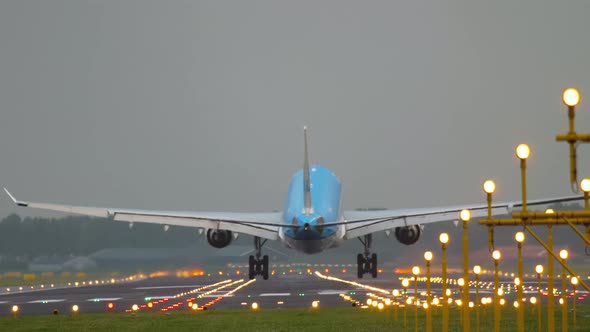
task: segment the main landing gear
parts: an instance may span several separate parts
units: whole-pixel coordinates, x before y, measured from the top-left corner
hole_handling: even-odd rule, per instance
[[[261,250],[262,246],[266,243],[266,240],[262,241],[261,238],[256,236],[254,239],[254,243],[256,254],[249,256],[249,280],[254,279],[258,275],[262,275],[263,279],[267,281],[269,274],[269,260],[268,255],[264,255],[261,260]]]
[[[373,253],[372,255],[370,252],[371,248],[372,238],[371,234],[367,234],[369,235],[365,235],[363,239],[359,238],[359,241],[363,244],[364,248],[364,254],[357,254],[357,270],[358,278],[362,278],[365,273],[371,273],[372,277],[375,278],[377,277],[377,254]]]

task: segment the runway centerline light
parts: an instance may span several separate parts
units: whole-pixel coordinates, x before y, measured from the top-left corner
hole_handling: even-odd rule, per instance
[[[495,192],[496,186],[494,181],[492,180],[486,180],[483,184],[483,189],[485,193],[492,194]]]
[[[526,144],[520,144],[516,147],[516,151],[515,152],[517,157],[522,160],[525,160],[529,158],[531,151],[530,152],[530,147]]]
[[[562,100],[566,106],[568,106],[573,107],[578,105],[580,101],[580,96],[579,91],[575,88],[571,87],[565,89],[562,94]]]

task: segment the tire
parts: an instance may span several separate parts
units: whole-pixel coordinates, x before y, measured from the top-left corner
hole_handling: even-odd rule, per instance
[[[254,270],[255,265],[254,256],[250,255],[249,258],[249,278],[250,280],[254,279],[255,275],[255,268]]]
[[[358,254],[357,257],[357,277],[360,279],[362,279],[364,272],[364,262],[365,260],[362,254]]]
[[[268,280],[269,274],[269,259],[268,255],[264,255],[263,257],[262,268],[262,275],[264,280]]]
[[[377,278],[377,271],[378,273],[377,264],[377,254],[372,254],[371,259],[371,273],[373,278]]]

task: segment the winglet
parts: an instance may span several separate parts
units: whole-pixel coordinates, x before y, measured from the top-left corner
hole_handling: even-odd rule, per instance
[[[304,126],[303,131],[304,129],[304,157],[303,174],[303,178],[304,184],[303,182],[304,194],[304,211],[307,216],[313,213],[312,209],[311,198],[311,190],[310,175],[308,155],[307,140],[307,126]]]
[[[28,203],[21,201],[16,200],[14,196],[4,187],[3,188],[7,195],[11,198],[13,202],[19,206],[24,206],[24,207],[28,206]]]

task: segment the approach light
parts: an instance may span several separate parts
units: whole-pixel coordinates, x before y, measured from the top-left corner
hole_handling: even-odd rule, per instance
[[[526,144],[519,144],[516,148],[516,155],[519,159],[524,160],[528,159],[530,155],[530,147]]]
[[[479,275],[481,272],[481,266],[477,265],[473,267],[473,270],[474,274]]]
[[[369,299],[366,300],[366,304],[370,306],[371,305],[372,305],[373,300],[369,298]]]
[[[398,289],[394,289],[392,292],[392,294],[394,297],[398,297],[400,294],[399,290]]]
[[[197,310],[198,308],[198,304],[197,303],[193,303],[191,307],[193,311],[194,310]]]
[[[75,304],[72,306],[72,310],[75,314],[76,313],[79,311],[79,306]]]
[[[492,253],[492,258],[496,261],[500,260],[501,258],[501,252],[498,250],[494,250]]]
[[[420,267],[416,266],[415,265],[412,269],[412,273],[414,276],[418,276],[420,273]]]
[[[443,244],[447,244],[449,240],[449,235],[446,233],[441,233],[439,236],[439,241]]]
[[[555,210],[551,208],[547,208],[545,211],[545,214],[555,214]]]
[[[424,254],[424,259],[428,262],[430,262],[433,258],[433,253],[430,251],[426,251]]]
[[[538,274],[542,274],[544,270],[543,265],[537,265],[535,268],[536,273]]]
[[[517,308],[519,307],[519,302],[518,301],[514,301],[513,304],[514,307]]]
[[[319,306],[319,301],[316,300],[312,302],[312,308],[317,309]]]
[[[517,286],[518,286],[522,283],[521,282],[520,278],[516,277],[514,280],[514,284]]]
[[[525,236],[523,232],[517,232],[515,235],[515,240],[519,243],[520,243],[524,242],[525,238]]]
[[[581,180],[580,184],[580,188],[583,192],[587,193],[590,192],[590,179],[586,178],[585,178]]]
[[[460,211],[460,219],[465,222],[469,222],[471,218],[471,212],[469,210],[465,209],[464,209]]]
[[[111,302],[110,301],[107,305],[107,309],[110,311],[112,311],[114,308],[114,304]]]
[[[457,284],[461,287],[462,287],[466,284],[465,283],[463,278],[460,278],[457,280]]]
[[[132,311],[136,312],[137,311],[139,310],[139,306],[137,304],[133,304],[132,307]]]
[[[496,186],[494,181],[492,180],[486,180],[483,184],[483,188],[484,192],[488,194],[492,194],[495,192]]]
[[[559,255],[562,260],[566,260],[568,258],[568,254],[569,255],[567,250],[566,249],[562,249],[559,253]]]
[[[13,305],[11,309],[14,314],[16,314],[19,310],[19,309],[18,305]]]
[[[531,297],[530,299],[530,303],[534,305],[534,303],[535,305],[537,301],[536,297]]]
[[[260,307],[259,306],[257,302],[253,302],[251,306],[252,310],[256,310]]]
[[[402,282],[402,286],[406,288],[409,286],[409,280],[407,279],[403,279]]]
[[[566,106],[573,107],[574,107],[578,105],[580,101],[580,96],[579,91],[575,88],[570,87],[565,89],[562,94],[562,100]]]
[[[378,310],[383,310],[384,306],[384,304],[380,302],[379,304],[378,302],[378,307],[377,305]]]
[[[578,284],[578,282],[579,282],[577,277],[572,277],[571,280],[572,285],[574,285],[574,286]]]

